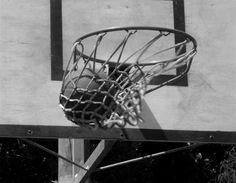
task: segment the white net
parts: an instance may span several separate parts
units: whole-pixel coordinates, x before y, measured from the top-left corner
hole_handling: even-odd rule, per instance
[[[129,28],[116,28],[100,31],[86,35],[76,41],[72,49],[72,54],[64,75],[60,96],[60,105],[68,119],[78,125],[93,128],[110,128],[116,126],[123,127],[127,124],[134,126],[143,121],[141,116],[142,106],[142,99],[144,95],[184,76],[188,71],[191,65],[192,59],[196,52],[196,42],[192,37],[182,32],[162,28],[140,27],[131,27]],[[185,69],[175,77],[163,82],[151,89],[147,90],[147,86],[153,77],[173,70],[185,65]],[[183,36],[183,41],[179,43],[173,43],[173,39],[176,34]],[[191,47],[187,51],[186,47]]]

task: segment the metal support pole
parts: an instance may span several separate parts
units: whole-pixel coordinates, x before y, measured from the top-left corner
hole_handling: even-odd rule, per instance
[[[82,169],[86,171],[87,171],[89,170],[80,165],[68,159],[53,151],[39,144],[28,139],[22,138],[20,138],[21,140],[40,149],[52,155],[62,159]]]
[[[173,153],[185,150],[193,148],[204,145],[202,144],[195,144],[186,146],[178,148],[177,148],[170,150],[157,153],[156,153],[149,155],[144,156],[132,159],[120,162],[105,166],[101,167],[94,171],[98,171],[105,170],[111,168],[132,163],[139,161],[148,159],[161,156],[163,155],[167,155]]]

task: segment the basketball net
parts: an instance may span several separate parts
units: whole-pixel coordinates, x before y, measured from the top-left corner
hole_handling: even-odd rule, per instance
[[[68,119],[77,125],[92,128],[111,128],[115,126],[122,127],[129,125],[135,126],[143,122],[141,114],[142,110],[142,100],[145,95],[157,89],[181,78],[187,74],[191,65],[193,57],[196,53],[196,41],[189,34],[175,30],[152,27],[124,27],[122,28],[112,28],[88,34],[78,39],[74,44],[72,48],[72,53],[64,74],[60,96],[60,105]],[[151,80],[155,77],[176,69],[184,66],[183,71],[174,77],[159,84],[151,88],[148,87]],[[119,40],[115,39],[116,45],[106,58],[100,58],[99,53],[101,53],[102,47],[105,46],[104,52],[108,50],[106,37],[114,32],[116,37],[119,32],[123,33]],[[148,31],[153,32],[153,36],[144,42],[127,55],[127,50],[132,47],[128,43],[140,38],[140,33]],[[176,36],[181,36],[182,41],[163,48],[158,47],[158,51],[155,47],[159,41],[164,39],[164,43],[166,38]],[[157,60],[153,58],[171,51],[174,52],[174,56],[170,58]],[[93,38],[93,45],[89,40],[90,46],[86,46],[86,40]],[[81,86],[81,81],[86,77],[86,85]],[[90,54],[86,51],[90,47]],[[68,88],[71,90],[68,95]],[[154,50],[151,54],[149,50]]]

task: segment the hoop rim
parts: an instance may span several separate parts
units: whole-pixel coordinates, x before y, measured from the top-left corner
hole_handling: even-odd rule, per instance
[[[196,51],[197,47],[197,42],[194,37],[187,33],[186,32],[175,29],[161,27],[147,26],[126,26],[122,27],[111,27],[91,32],[84,35],[77,39],[74,43],[74,45],[89,37],[101,34],[101,33],[105,33],[119,31],[127,31],[127,32],[131,30],[144,30],[153,31],[166,32],[175,34],[179,34],[184,36],[192,42],[194,50]],[[104,63],[107,61],[100,59],[96,58],[96,59],[89,57],[88,55],[82,54],[84,58],[90,58],[90,60],[100,63]],[[144,63],[138,63],[145,66],[155,64],[155,62],[148,62]],[[115,64],[116,63],[112,61],[108,63],[111,65]],[[126,63],[123,65],[131,65],[131,63]]]
[[[187,33],[183,31],[176,29],[166,28],[162,27],[146,26],[126,26],[124,27],[113,27],[102,29],[92,32],[86,34],[77,39],[74,43],[76,43],[85,39],[91,36],[97,35],[103,33],[118,31],[122,31],[122,30],[126,31],[131,30],[142,30],[157,31],[164,32],[164,31],[172,33],[180,34],[184,35],[188,38],[193,42],[193,45],[196,49],[197,47],[197,42],[194,37]]]

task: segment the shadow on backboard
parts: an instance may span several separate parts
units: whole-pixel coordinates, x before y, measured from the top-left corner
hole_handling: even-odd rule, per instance
[[[168,140],[168,137],[166,135],[164,129],[163,131],[159,123],[153,114],[151,110],[147,104],[145,100],[143,100],[142,105],[142,115],[144,122],[137,125],[137,127],[133,127],[129,126],[123,129],[121,129],[123,138],[129,140],[149,140],[160,139],[160,141],[167,140]]]

